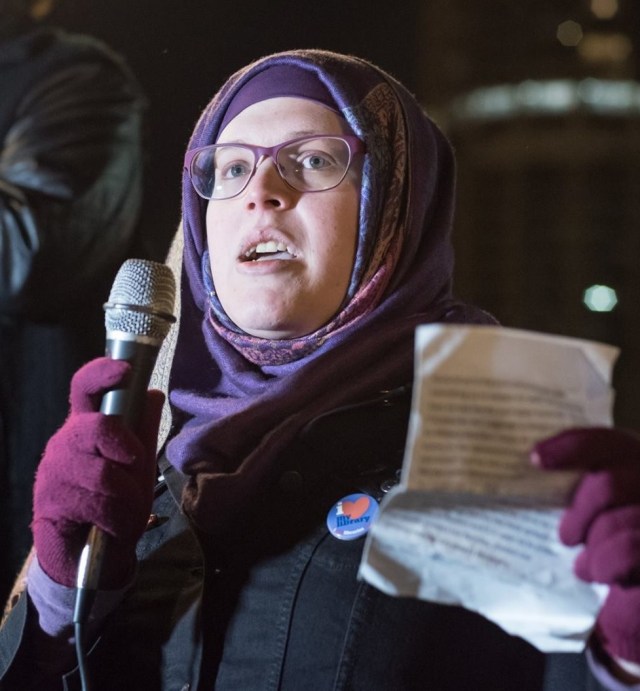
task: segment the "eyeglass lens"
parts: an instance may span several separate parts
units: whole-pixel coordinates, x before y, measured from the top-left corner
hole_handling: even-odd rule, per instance
[[[348,143],[341,138],[325,136],[294,141],[279,148],[276,155],[276,167],[281,176],[290,186],[299,191],[321,191],[337,186],[345,176],[350,164],[351,155]],[[222,144],[209,147],[200,152],[194,157],[191,168],[191,175],[194,186],[200,195],[209,199],[227,199],[240,193],[247,185],[260,161],[254,148],[248,145]]]

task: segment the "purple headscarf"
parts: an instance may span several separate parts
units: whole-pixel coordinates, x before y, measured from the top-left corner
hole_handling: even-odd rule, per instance
[[[314,72],[303,70],[293,64],[280,64],[272,66],[268,69],[256,72],[235,91],[233,96],[226,104],[224,110],[224,116],[218,128],[218,135],[223,131],[227,124],[246,108],[258,102],[272,98],[279,97],[296,96],[316,101],[338,112],[338,107],[327,88]]]
[[[270,478],[277,477],[279,455],[308,421],[327,411],[412,382],[414,331],[418,324],[437,321],[491,323],[491,316],[453,300],[451,290],[453,255],[450,236],[454,202],[454,160],[450,145],[404,86],[378,68],[360,59],[317,50],[283,52],[257,61],[232,76],[201,115],[190,142],[189,149],[215,142],[230,105],[235,109],[248,82],[266,69],[310,72],[366,147],[362,181],[357,251],[346,303],[330,323],[304,338],[279,341],[252,338],[222,323],[211,307],[202,258],[207,249],[205,218],[206,203],[194,192],[186,172],[183,176],[184,253],[181,291],[182,311],[170,382],[170,400],[178,431],[166,447],[169,461],[189,477],[182,506],[200,528],[213,533],[251,501]]]

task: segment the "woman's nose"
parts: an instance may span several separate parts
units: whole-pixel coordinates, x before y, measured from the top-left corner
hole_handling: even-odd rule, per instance
[[[264,157],[256,164],[256,170],[248,186],[246,199],[249,207],[267,206],[279,208],[287,208],[292,205],[296,192],[282,178],[272,157]]]

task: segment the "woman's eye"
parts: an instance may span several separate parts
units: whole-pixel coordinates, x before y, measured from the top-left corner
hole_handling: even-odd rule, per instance
[[[221,178],[226,179],[231,179],[241,177],[250,174],[251,170],[251,166],[248,162],[242,161],[236,161],[227,163],[219,168]]]
[[[304,168],[310,170],[320,170],[333,165],[333,162],[329,156],[323,153],[314,152],[312,153],[305,153],[300,155],[297,162]]]

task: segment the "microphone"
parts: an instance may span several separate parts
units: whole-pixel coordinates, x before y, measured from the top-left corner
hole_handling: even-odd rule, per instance
[[[128,259],[123,263],[116,276],[107,302],[104,306],[105,314],[106,340],[105,355],[113,359],[126,360],[133,366],[125,386],[108,391],[102,398],[100,410],[104,415],[120,415],[128,427],[135,430],[143,411],[145,398],[153,368],[161,345],[175,319],[173,315],[175,295],[175,280],[171,269],[166,265],[143,259]],[[73,621],[77,623],[86,621],[97,588],[108,535],[93,525],[81,554],[76,585],[76,603]]]

